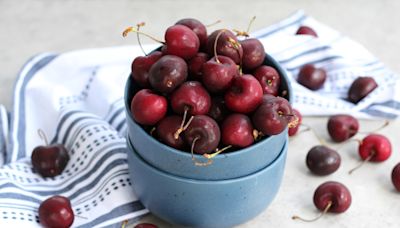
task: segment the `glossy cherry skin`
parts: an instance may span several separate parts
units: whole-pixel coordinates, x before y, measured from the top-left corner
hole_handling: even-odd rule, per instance
[[[265,51],[263,46],[261,42],[257,39],[253,38],[251,38],[240,41],[243,51],[242,64],[244,69],[250,70],[254,69],[258,67],[264,62],[265,56]]]
[[[260,83],[262,87],[264,95],[265,94],[270,94],[275,96],[279,96],[278,95],[280,84],[280,76],[278,72],[272,67],[263,65],[259,67],[254,71],[254,75]]]
[[[310,27],[306,26],[300,26],[298,30],[296,31],[296,35],[310,35],[316,37],[318,37],[317,33]]]
[[[157,62],[153,64],[149,71],[149,80],[150,84],[155,91],[162,93],[169,93],[171,92],[185,81],[186,81],[188,75],[188,71],[186,62],[181,58],[177,56],[171,55],[163,55]]]
[[[140,56],[135,58],[131,65],[132,75],[131,75],[135,82],[139,84],[141,87],[145,88],[149,88],[150,84],[148,79],[149,75],[149,70],[152,65],[161,58],[162,54],[160,51],[155,51],[146,56]]]
[[[229,88],[232,82],[233,78],[239,74],[238,68],[234,62],[230,58],[223,56],[218,56],[218,58],[214,57],[205,63],[203,65],[202,74],[203,72],[202,80],[205,87],[211,92],[215,93],[222,92]]]
[[[361,141],[358,151],[360,156],[365,161],[368,157],[372,156],[370,160],[370,161],[377,162],[381,162],[386,160],[390,157],[392,150],[391,144],[388,138],[382,135],[376,134],[371,134],[367,136]]]
[[[139,223],[141,224],[137,224],[134,228],[158,228],[158,226],[153,224],[147,223]]]
[[[187,129],[183,132],[186,143],[190,146],[194,143],[194,144],[193,152],[199,154],[209,153],[215,151],[220,141],[221,136],[220,129],[216,121],[209,117],[205,115],[196,115],[193,119]]]
[[[230,113],[225,104],[224,98],[220,96],[215,96],[217,97],[212,97],[211,102],[211,106],[208,115],[218,122],[220,122],[224,120],[226,116]]]
[[[316,68],[314,65],[310,64],[305,64],[300,70],[297,80],[300,84],[310,89],[311,90],[317,90],[321,88],[325,82],[327,76],[325,70],[321,68]]]
[[[371,77],[358,77],[351,85],[349,89],[348,96],[349,101],[353,103],[357,103],[364,98],[370,93],[378,86],[375,80]]]
[[[340,114],[338,115],[334,115],[329,118],[327,126],[328,132],[332,140],[336,142],[342,142],[354,136],[358,132],[359,128],[359,123],[357,119],[350,115],[344,114]]]
[[[224,97],[227,108],[234,112],[243,113],[249,113],[253,111],[261,104],[262,100],[263,93],[262,88],[260,84],[256,78],[251,75],[242,75],[234,78],[231,86],[226,92]]]
[[[187,60],[195,56],[199,50],[200,46],[200,42],[198,37],[195,32],[188,27],[183,25],[174,25],[168,28],[165,33],[166,53],[170,55],[175,55]]]
[[[216,47],[217,54],[220,55],[226,56],[232,59],[236,64],[240,64],[243,54],[243,49],[236,37],[231,31],[227,30],[217,30],[215,31],[209,35],[207,43],[207,52],[210,56],[214,56],[214,45],[216,41],[216,39],[219,33],[221,33],[221,34],[218,39]],[[231,43],[233,42],[236,43],[237,47]]]
[[[172,115],[172,116],[168,116],[164,118],[157,124],[156,131],[156,135],[159,140],[164,143],[176,149],[182,150],[186,147],[186,143],[183,139],[183,137],[181,133],[177,139],[175,138],[175,134],[180,127],[182,120],[182,116]]]
[[[74,214],[69,199],[65,197],[56,195],[58,196],[53,196],[47,199],[40,204],[38,214],[39,212],[39,219],[40,223],[45,227],[50,228],[66,228],[71,227],[74,220]]]
[[[33,168],[43,177],[53,177],[58,175],[62,173],[66,166],[70,158],[66,149],[63,145],[59,144],[52,145],[44,146],[39,146],[34,149],[31,155],[31,160]]]
[[[241,114],[231,114],[224,120],[221,126],[221,140],[224,145],[231,145],[235,147],[242,148],[250,146],[254,141],[253,131],[254,129],[250,120],[247,115]]]
[[[352,200],[351,194],[346,186],[338,182],[333,181],[329,181],[320,185],[316,190],[314,194],[313,200],[314,204],[319,210],[324,211],[330,201],[332,204],[328,211],[334,213],[341,213],[346,211],[350,207]]]
[[[203,69],[203,65],[209,60],[209,56],[205,53],[201,52],[198,52],[193,58],[189,60],[188,64],[189,76],[190,76],[192,80],[202,81]]]
[[[171,94],[171,106],[174,112],[178,114],[182,114],[186,111],[191,115],[200,115],[207,114],[211,106],[211,98],[207,91],[200,82],[194,81],[186,81],[177,89]]]
[[[155,125],[159,121],[165,117],[167,110],[167,106],[168,106],[166,98],[155,93],[148,89],[142,89],[135,94],[132,100],[131,105],[131,110],[133,119],[137,122],[144,125]]]
[[[302,122],[302,116],[300,112],[296,109],[291,109],[293,110],[294,118],[297,118],[297,121],[295,125],[290,127],[288,130],[288,132],[289,136],[293,136],[297,134],[299,128]]]
[[[341,158],[339,154],[334,150],[325,146],[321,145],[317,145],[310,149],[307,155],[306,160],[306,164],[310,171],[315,174],[321,176],[328,175],[336,171],[339,167],[341,163]]]
[[[391,175],[391,179],[394,186],[396,190],[400,192],[400,163],[398,163],[393,169]]]
[[[263,102],[256,110],[252,116],[253,125],[256,129],[260,131],[265,135],[275,135],[279,134],[284,131],[288,124],[291,119],[291,115],[293,115],[292,109],[290,105],[286,99],[279,97],[275,98],[272,98],[268,100]]]
[[[188,27],[196,34],[199,39],[200,43],[200,47],[205,47],[207,43],[207,30],[205,25],[196,19],[192,18],[185,18],[180,20],[175,24],[178,24],[183,25]]]

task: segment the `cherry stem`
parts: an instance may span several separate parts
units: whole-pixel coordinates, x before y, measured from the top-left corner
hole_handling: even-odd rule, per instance
[[[222,22],[221,20],[218,20],[210,24],[204,26],[206,27],[209,28],[207,27],[211,27]]]
[[[305,126],[311,131],[318,140],[319,141],[321,145],[326,146],[327,146],[326,142],[316,133],[314,129],[307,125],[303,125]]]
[[[231,148],[232,146],[233,145],[229,145],[219,150],[217,148],[217,151],[211,154],[206,154],[208,153],[203,154],[204,157],[208,159],[211,159],[224,151]]]
[[[131,26],[127,28],[123,31],[123,34],[122,32],[123,37],[126,37],[129,32],[134,32],[145,36],[151,39],[156,42],[164,44],[166,43],[164,41],[160,41],[160,40],[146,33],[144,33],[138,30],[138,29]]]
[[[156,129],[156,127],[154,127],[150,130],[149,134],[150,134],[152,137]]]
[[[364,160],[360,162],[357,166],[350,170],[349,170],[348,174],[350,175],[356,170],[361,167],[366,163],[370,161],[376,154],[375,150],[374,152],[373,150],[368,157]]]
[[[201,137],[196,137],[193,141],[191,147],[191,152],[192,160],[193,160],[195,165],[198,166],[207,166],[212,164],[212,160],[210,159],[207,160],[207,162],[199,162],[194,156],[194,148],[195,144],[200,138]]]
[[[41,139],[42,140],[44,141],[46,146],[47,146],[49,145],[48,140],[46,136],[46,135],[42,129],[38,129],[37,132],[39,136]]]
[[[326,214],[332,206],[332,201],[329,201],[327,205],[323,211],[324,212],[322,212],[316,217],[312,219],[306,219],[302,218],[299,216],[292,216],[292,219],[295,220],[297,219],[305,222],[312,222],[316,221]]]
[[[128,226],[128,220],[124,220],[121,225],[121,228],[125,228],[126,226],[127,224]]]
[[[256,18],[256,16],[253,16],[248,25],[248,27],[246,31],[247,35],[249,33],[250,29],[254,22]]]
[[[299,124],[299,119],[300,121],[299,117],[298,117],[294,115],[293,116],[295,117],[294,120],[289,122],[288,124],[288,128],[294,128],[298,126]]]
[[[136,33],[137,37],[138,43],[141,49],[145,56],[147,56],[147,54],[143,48],[141,42],[140,37],[140,33]],[[142,23],[138,23],[137,26],[137,31],[139,31],[140,27],[144,26],[145,24],[145,22],[140,22]]]
[[[251,27],[256,18],[257,17],[253,16],[249,23],[246,31],[242,31],[235,29],[232,30],[236,33],[236,36],[242,36],[246,38],[248,38],[250,36],[249,33]]]
[[[214,44],[214,55],[216,59],[216,60],[217,63],[221,63],[218,58],[217,51],[217,44],[219,39],[222,34],[223,33],[227,30],[223,29],[217,34]]]
[[[174,138],[177,140],[178,139],[180,134],[188,128],[194,117],[192,115],[190,118],[187,122],[188,123],[184,124],[186,120],[187,117],[188,107],[185,107],[184,113],[180,128],[178,129],[177,130],[174,134]]]
[[[240,53],[239,48],[241,45],[238,41],[233,39],[234,38],[229,37],[228,41],[235,49],[238,54],[240,59],[239,68],[240,75],[242,75],[242,68],[243,62],[242,53]]]
[[[74,216],[87,220],[88,218],[83,216],[77,215]]]
[[[255,129],[253,129],[253,132],[252,132],[254,140],[257,140],[263,136],[265,135],[262,133],[262,132]]]
[[[337,148],[334,149],[338,151],[340,150],[344,147],[342,146],[346,146],[344,145],[350,142],[358,142],[360,145],[362,142],[362,141],[358,139],[351,139],[347,140],[347,141]]]
[[[357,133],[365,134],[368,134],[372,132],[376,132],[383,129],[384,128],[390,124],[391,123],[387,120],[385,120],[383,124],[384,125],[382,125],[374,130],[369,132],[365,132],[361,131]]]

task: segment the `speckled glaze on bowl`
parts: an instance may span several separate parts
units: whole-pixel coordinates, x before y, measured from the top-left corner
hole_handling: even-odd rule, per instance
[[[206,166],[195,166],[190,152],[177,150],[160,142],[151,136],[139,125],[133,120],[130,109],[130,102],[134,94],[138,89],[132,82],[131,77],[129,77],[126,84],[125,93],[125,107],[128,130],[128,137],[132,142],[137,152],[146,162],[159,169],[174,175],[200,180],[218,180],[242,177],[258,171],[269,165],[279,154],[287,140],[287,129],[278,135],[267,137],[249,147],[231,152],[219,155],[213,158],[213,164]],[[267,55],[264,64],[274,67],[281,76],[281,84],[280,91],[287,91],[285,98],[292,101],[292,92],[289,80],[285,72],[274,59]],[[194,155],[196,160],[207,161],[204,157],[200,155]]]
[[[152,213],[170,223],[190,227],[205,227],[209,228],[216,227],[220,228],[225,227],[229,227],[243,223],[253,218],[266,209],[275,197],[279,189],[284,171],[288,144],[287,141],[277,157],[270,165],[259,171],[250,175],[244,177],[226,180],[213,181],[197,180],[175,176],[162,171],[152,166],[142,159],[128,140],[128,160],[130,177],[133,183],[133,188],[137,196],[146,208],[148,208]]]

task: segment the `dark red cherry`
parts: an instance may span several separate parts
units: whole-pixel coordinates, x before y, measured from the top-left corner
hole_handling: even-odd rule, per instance
[[[158,226],[150,223],[139,223],[141,224],[137,224],[134,228],[158,228]]]
[[[350,115],[344,114],[338,114],[340,115],[335,115],[330,117],[328,121],[328,125],[327,126],[328,132],[333,141],[338,142],[342,142],[352,137],[356,134],[357,134],[359,127],[359,123],[357,119]]]
[[[291,120],[293,113],[292,109],[290,105],[286,99],[279,97],[275,98],[272,98],[268,100],[263,102],[256,110],[252,116],[253,125],[256,129],[260,131],[265,135],[276,135],[282,133],[288,125]]]
[[[186,26],[190,28],[196,34],[199,39],[200,43],[200,47],[205,47],[207,43],[207,30],[205,25],[196,19],[190,18],[185,18],[180,20],[175,24],[178,24]]]
[[[198,51],[199,51],[200,43],[199,39],[195,32],[188,27],[183,25],[174,25],[168,28],[165,33],[166,53],[170,55],[175,55],[187,60],[195,56]]]
[[[391,144],[388,138],[382,135],[376,134],[371,134],[367,136],[366,136],[361,142],[359,146],[359,154],[363,161],[364,160],[368,159],[370,161],[377,162],[381,162],[387,160],[390,156],[392,151]]]
[[[171,55],[163,55],[157,62],[152,65],[149,72],[149,81],[154,90],[161,93],[169,93],[171,92],[180,85],[187,79],[188,71],[186,62],[181,58],[177,56]]]
[[[258,67],[264,62],[265,56],[265,51],[262,43],[257,39],[253,38],[251,38],[240,41],[241,47],[242,45],[243,53],[242,64],[244,69],[250,70],[254,69]]]
[[[193,146],[193,152],[199,154],[203,154],[213,152],[217,147],[219,143],[221,135],[219,127],[217,123],[211,118],[205,115],[196,115],[191,122],[187,129],[183,132],[185,141],[189,145]]]
[[[217,56],[219,57],[214,57],[205,63],[203,65],[203,74],[202,79],[203,83],[207,89],[211,92],[215,93],[222,92],[229,88],[232,82],[233,78],[239,74],[238,68],[234,62],[230,58],[223,56]]]
[[[263,93],[262,88],[260,84],[256,78],[251,75],[242,75],[234,78],[231,86],[226,92],[224,97],[227,108],[234,112],[245,113],[249,113],[253,111],[261,104],[262,100]]]
[[[314,204],[319,210],[324,211],[330,203],[331,205],[328,210],[328,212],[337,213],[341,213],[346,211],[350,207],[352,200],[351,194],[349,190],[348,190],[346,186],[338,182],[333,181],[329,181],[320,185],[316,190],[313,198]]]
[[[193,58],[189,60],[188,64],[189,76],[190,76],[192,80],[202,81],[203,69],[203,65],[209,60],[209,56],[205,53],[201,52],[198,52]]]
[[[155,125],[159,120],[163,119],[166,114],[167,110],[167,101],[165,97],[156,94],[148,89],[142,89],[136,93],[132,100],[131,105],[131,110],[133,119],[137,122],[144,125]]]
[[[146,56],[140,56],[135,58],[131,65],[132,75],[131,75],[135,82],[139,84],[142,87],[146,88],[150,87],[150,84],[148,80],[149,74],[149,70],[152,65],[161,58],[162,54],[160,51],[155,51]]]
[[[66,228],[70,227],[73,223],[74,219],[74,214],[69,199],[65,197],[56,195],[58,196],[53,196],[47,199],[40,204],[38,213],[39,217],[40,225],[41,223],[44,227],[51,228]]]
[[[177,135],[175,134],[181,126],[182,120],[182,116],[173,115],[172,116],[168,116],[164,118],[160,121],[159,122],[156,128],[156,135],[159,140],[164,143],[174,148],[181,150],[183,150],[186,146],[182,135]]]
[[[31,162],[33,167],[41,176],[46,177],[53,177],[58,175],[62,173],[66,166],[70,158],[66,149],[63,145],[59,144],[52,144],[54,145],[41,146],[35,147],[31,155]]]
[[[254,129],[250,120],[247,115],[241,114],[231,114],[224,120],[221,126],[221,140],[224,145],[231,145],[236,147],[243,148],[253,144],[254,140],[253,131]]]
[[[299,128],[302,122],[302,116],[300,112],[296,109],[292,109],[294,115],[295,116],[293,117],[297,119],[298,120],[294,122],[294,125],[289,128],[288,131],[289,136],[293,136],[297,134]]]
[[[278,95],[280,84],[280,76],[278,72],[272,67],[263,65],[259,67],[254,71],[254,75],[260,83],[262,87],[264,95],[265,94],[270,94],[275,96],[279,96]]]
[[[221,55],[226,56],[232,59],[236,64],[240,64],[243,55],[243,51],[242,47],[234,34],[230,31],[225,29],[226,30],[217,30],[210,34],[208,38],[207,45],[207,52],[210,56],[214,56],[214,47],[216,40],[218,36],[218,40],[216,46],[216,51],[218,55]]]
[[[300,26],[298,30],[296,31],[296,35],[310,35],[316,37],[318,37],[317,33],[310,27],[306,26]]]
[[[371,77],[358,77],[351,85],[349,90],[348,93],[348,97],[349,101],[353,103],[357,103],[364,98],[370,93],[378,86],[375,80]]]
[[[318,145],[310,149],[307,155],[306,160],[306,164],[310,171],[315,174],[321,176],[328,175],[336,171],[339,167],[341,163],[341,158],[339,154],[334,150],[328,147],[322,145]]]
[[[174,112],[178,114],[182,114],[186,111],[191,115],[202,115],[207,114],[211,106],[211,98],[207,91],[200,82],[194,81],[186,81],[177,89],[171,94],[171,106]]]
[[[225,102],[223,97],[217,96],[216,97],[212,97],[211,102],[211,107],[209,111],[208,115],[218,122],[222,122],[229,113],[229,111],[226,107]]]
[[[320,68],[316,68],[314,65],[310,64],[305,64],[300,70],[297,80],[300,84],[310,89],[311,90],[316,90],[320,89],[323,85],[326,79],[326,73],[324,69]]]
[[[400,163],[398,163],[393,169],[391,175],[391,179],[394,186],[396,190],[400,192]]]

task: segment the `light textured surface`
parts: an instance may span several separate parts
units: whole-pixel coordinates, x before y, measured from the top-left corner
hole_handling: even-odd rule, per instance
[[[122,38],[121,31],[129,25],[143,21],[147,23],[145,30],[161,38],[166,27],[183,17],[195,17],[206,23],[211,23],[220,18],[223,22],[221,26],[240,29],[246,28],[250,18],[255,15],[257,19],[253,27],[254,31],[270,24],[301,8],[318,20],[338,30],[364,45],[380,59],[396,72],[400,72],[398,61],[398,54],[400,50],[400,30],[397,24],[400,20],[400,2],[395,0],[384,0],[378,1],[368,0],[339,1],[330,0],[320,1],[302,0],[292,1],[288,0],[248,1],[227,0],[177,1],[148,0],[128,1],[105,1],[83,0],[71,1],[21,0],[17,1],[7,0],[0,0],[0,102],[10,108],[13,83],[19,70],[26,60],[39,52],[62,52],[76,49],[131,44],[137,43],[133,35],[127,39]],[[380,132],[390,137],[393,144],[393,156],[387,161],[381,164],[368,164],[350,176],[346,172],[359,162],[356,143],[349,143],[341,147],[342,165],[336,173],[327,177],[313,177],[306,169],[304,160],[308,149],[319,143],[311,132],[304,133],[291,140],[285,176],[278,196],[266,211],[251,221],[238,227],[399,227],[400,193],[395,193],[390,181],[391,168],[400,160],[398,153],[399,143],[397,130],[400,124],[396,121]],[[307,224],[291,220],[292,214],[299,214],[310,217],[317,212],[312,203],[312,197],[314,190],[318,185],[327,180],[336,180],[341,181],[348,186],[353,196],[353,204],[346,213],[339,215],[330,215],[312,224]],[[324,139],[328,138],[325,128],[327,118],[306,118],[304,122],[314,128]],[[164,228],[169,225],[149,215],[143,221],[150,221]],[[380,122],[362,122],[362,130],[374,129]],[[151,41],[144,39],[147,44]],[[332,145],[337,148],[341,145]]]

